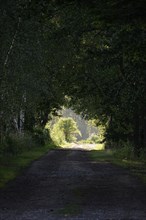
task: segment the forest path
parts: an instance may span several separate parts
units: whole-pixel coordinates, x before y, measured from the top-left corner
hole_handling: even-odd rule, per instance
[[[135,177],[129,174],[129,171],[120,167],[115,166],[107,162],[96,162],[91,159],[88,151],[76,149],[63,149],[61,150],[53,150],[39,160],[34,162],[31,166],[24,171],[24,173],[15,180],[8,184],[7,188],[0,191],[0,220],[56,220],[60,219],[87,220],[146,220],[146,187]]]

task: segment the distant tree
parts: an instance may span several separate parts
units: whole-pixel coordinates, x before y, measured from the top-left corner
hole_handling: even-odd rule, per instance
[[[58,144],[63,144],[64,142],[68,142],[70,143],[76,140],[76,135],[81,135],[80,131],[79,130],[75,121],[71,118],[60,118],[57,123],[54,124],[51,134],[52,134],[52,139]]]

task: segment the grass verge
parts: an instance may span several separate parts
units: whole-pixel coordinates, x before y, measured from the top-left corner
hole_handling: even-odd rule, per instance
[[[7,182],[8,183],[11,179],[12,180],[17,177],[16,176],[20,174],[21,171],[25,168],[30,165],[31,162],[39,158],[49,151],[49,150],[54,149],[57,147],[52,144],[44,146],[33,148],[29,151],[25,151],[18,155],[0,156],[0,188],[5,187]]]
[[[133,160],[121,159],[114,157],[114,153],[112,151],[108,150],[94,150],[88,153],[90,154],[90,155],[93,160],[101,162],[109,162],[122,167],[125,168],[129,169],[131,173],[137,176],[146,184],[146,162],[144,161],[137,160]]]

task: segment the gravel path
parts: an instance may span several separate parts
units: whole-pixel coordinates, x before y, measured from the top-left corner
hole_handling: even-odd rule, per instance
[[[39,160],[34,162],[25,172],[14,181],[8,184],[8,187],[4,190],[0,190],[0,220],[56,220],[60,219],[87,220],[146,220],[146,187],[135,177],[129,174],[127,170],[118,167],[105,162],[97,162],[91,161],[87,151],[77,150],[67,150],[53,150]]]

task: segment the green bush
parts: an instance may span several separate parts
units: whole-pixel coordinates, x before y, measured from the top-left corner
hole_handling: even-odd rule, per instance
[[[141,148],[140,155],[140,159],[145,161],[146,163],[146,148],[142,149]]]
[[[113,154],[116,158],[123,159],[134,159],[134,152],[133,148],[134,149],[131,143],[130,142],[126,142],[120,141],[117,145],[113,150]]]
[[[89,141],[91,141],[91,143],[99,143],[99,139],[98,135],[95,134],[93,135],[89,138]]]
[[[49,134],[49,130],[47,129],[35,128],[34,131],[33,136],[34,142],[35,140],[36,145],[43,146],[41,145],[45,145],[46,142],[51,141],[50,135]]]
[[[84,139],[86,140],[81,140],[76,143],[80,144],[92,144],[93,142],[89,139]]]
[[[81,135],[80,131],[79,131],[76,123],[73,119],[69,117],[70,118],[60,118],[54,125],[51,131],[51,137],[55,144],[60,145],[62,145],[68,143],[75,142],[77,139],[78,134],[80,137]]]
[[[57,128],[59,127],[54,126],[51,132],[51,136],[53,141],[55,144],[61,146],[59,145],[63,145],[67,143],[66,142],[64,134],[62,130],[60,129]]]
[[[31,134],[11,134],[7,136],[6,136],[3,142],[2,144],[1,142],[0,149],[0,154],[5,154],[3,155],[8,154],[13,155],[17,154],[16,155],[26,150],[26,149],[28,150],[34,147],[35,147],[35,143]]]
[[[48,129],[43,129],[38,128],[34,129],[33,133],[24,133],[18,134],[20,133],[10,134],[3,138],[3,142],[0,145],[0,155],[8,155],[6,154],[12,155],[16,155],[23,152],[24,151],[28,151],[33,148],[37,146],[39,147],[51,142],[50,134],[49,133]]]
[[[87,139],[86,140],[82,140],[82,143],[91,144],[99,144],[104,142],[100,139],[99,135],[94,134],[92,135]]]

